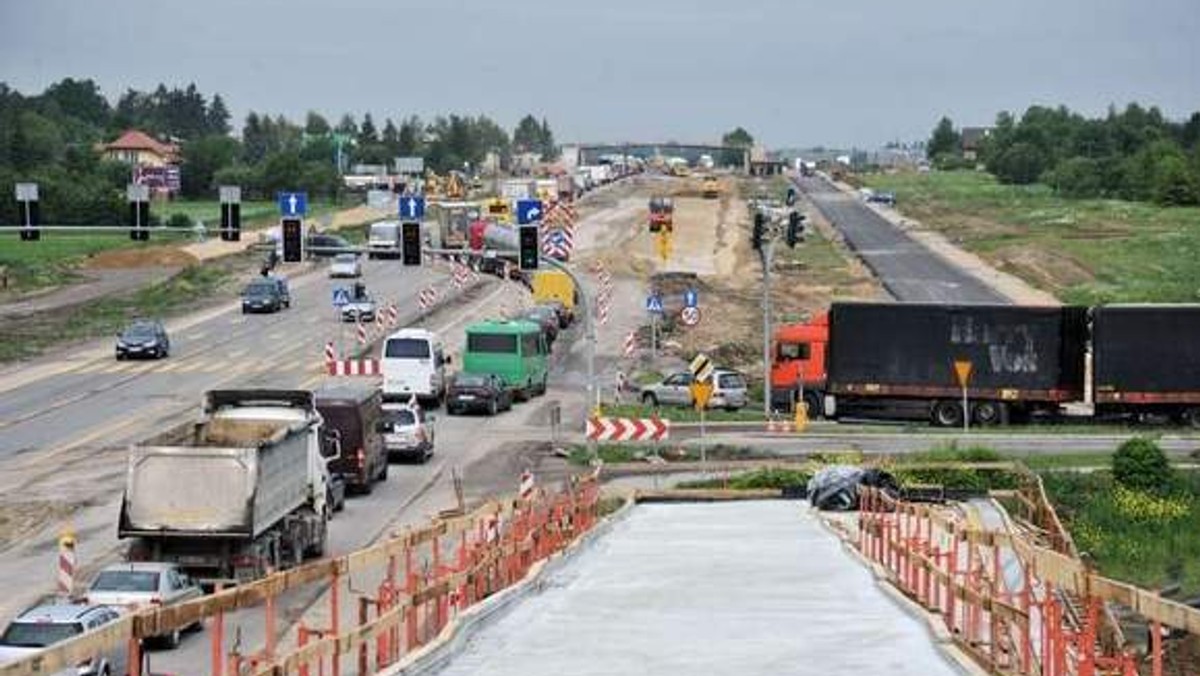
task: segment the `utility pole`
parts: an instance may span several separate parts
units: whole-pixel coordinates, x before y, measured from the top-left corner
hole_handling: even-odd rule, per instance
[[[770,294],[771,288],[770,280],[775,240],[774,236],[767,236],[760,251],[762,263],[762,299],[763,321],[763,336],[764,418],[769,419],[772,413],[771,404],[771,352],[772,310]]]

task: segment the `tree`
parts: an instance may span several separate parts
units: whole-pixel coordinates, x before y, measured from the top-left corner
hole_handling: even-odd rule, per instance
[[[367,113],[364,117],[358,133],[358,144],[365,145],[373,144],[378,142],[378,134],[372,118],[371,114]]]
[[[755,138],[743,127],[739,126],[722,136],[722,145],[730,147],[722,152],[720,162],[723,166],[739,166],[743,164],[745,151],[753,147]]]
[[[1165,454],[1153,440],[1142,437],[1134,437],[1123,443],[1113,455],[1112,460],[1113,477],[1120,485],[1133,490],[1161,493],[1167,492],[1171,487],[1173,476],[1173,471]]]
[[[1044,154],[1035,146],[1026,142],[1018,142],[1003,152],[996,162],[997,170],[996,176],[1001,182],[1017,184],[1030,184],[1036,182],[1047,168]]]
[[[352,137],[357,137],[358,133],[358,128],[353,116],[347,113],[342,116],[335,130],[339,133],[348,135]]]
[[[324,117],[318,113],[310,110],[306,113],[305,133],[311,136],[322,136],[330,133],[331,129],[330,125]]]
[[[543,117],[539,131],[540,151],[544,159],[557,158],[558,152],[554,137],[547,120]]]
[[[59,82],[51,85],[43,92],[41,99],[48,101],[53,101],[63,114],[79,119],[99,128],[106,124],[111,113],[111,107],[100,91],[98,86],[92,79],[78,80],[66,78]]]
[[[387,118],[381,136],[381,142],[386,148],[389,154],[395,156],[399,149],[399,132],[392,120]]]
[[[402,122],[399,131],[397,152],[398,156],[419,156],[423,154],[422,146],[424,125],[418,117],[412,116]]]
[[[539,152],[543,149],[543,136],[542,129],[537,120],[531,115],[527,114],[519,122],[512,135],[512,142],[513,150],[518,153]]]
[[[231,129],[229,124],[230,114],[220,94],[214,94],[213,98],[209,106],[206,117],[206,129],[209,134],[224,135],[229,134]]]
[[[257,113],[251,111],[247,116],[243,129],[243,158],[247,163],[256,164],[262,161],[268,152],[268,139],[261,120]]]
[[[1086,157],[1075,157],[1061,163],[1049,173],[1052,186],[1062,195],[1068,197],[1098,197],[1105,193],[1105,182],[1104,168],[1101,161]]]
[[[58,126],[42,115],[31,110],[27,110],[16,116],[15,125],[11,138],[10,155],[13,166],[19,169],[28,169],[52,163],[63,155],[64,143]]]
[[[213,179],[217,171],[233,164],[239,150],[237,141],[225,135],[211,135],[185,143],[182,148],[181,191],[186,196],[200,198],[210,198],[215,187]]]
[[[933,131],[931,137],[926,146],[926,157],[932,161],[940,156],[961,154],[961,134],[955,129],[951,120],[947,117],[943,116]]]

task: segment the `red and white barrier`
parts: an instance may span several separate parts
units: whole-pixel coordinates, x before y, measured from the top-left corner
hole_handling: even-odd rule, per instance
[[[625,357],[628,358],[633,356],[636,350],[636,332],[631,331],[626,337],[624,343],[623,352]]]
[[[357,339],[360,345],[364,345],[368,343],[367,336],[366,325],[361,322],[361,320],[356,323]]]
[[[524,500],[532,499],[535,488],[535,482],[533,473],[528,470],[521,473],[519,488],[519,497]]]
[[[65,598],[70,597],[73,592],[76,563],[76,542],[73,532],[63,532],[59,539],[59,549],[57,573],[57,588],[59,595]]]
[[[772,433],[789,433],[794,431],[795,427],[794,422],[790,420],[769,420],[766,424],[766,431]]]
[[[423,310],[427,309],[436,303],[438,295],[436,289],[431,286],[421,290],[418,295],[418,305]]]
[[[586,422],[586,435],[589,440],[600,441],[658,441],[668,439],[669,435],[670,421],[658,418],[638,419],[591,417]]]
[[[337,355],[334,344],[331,340],[325,344],[324,353],[326,363],[337,360]]]
[[[326,362],[326,369],[329,376],[382,376],[380,360],[373,358],[359,358],[357,359],[350,359],[330,360]]]

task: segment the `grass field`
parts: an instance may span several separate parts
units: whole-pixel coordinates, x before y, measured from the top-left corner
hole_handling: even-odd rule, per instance
[[[156,205],[155,210],[164,220],[174,214],[179,213],[185,214],[194,221],[199,220],[204,222],[206,228],[213,229],[218,228],[220,223],[220,203],[216,200],[177,200],[160,206]],[[277,216],[278,212],[277,204],[271,201],[242,201],[241,206],[241,217],[244,225],[252,224],[256,221],[262,221]],[[320,209],[320,205],[312,205],[315,209]]]
[[[999,268],[1015,274],[1071,303],[1117,302],[1195,302],[1200,300],[1200,208],[1163,208],[1151,204],[1098,199],[1070,200],[1057,197],[1047,185],[1004,186],[983,172],[962,171],[863,176],[863,183],[872,188],[896,191],[900,212],[948,236],[951,240],[983,256]]]

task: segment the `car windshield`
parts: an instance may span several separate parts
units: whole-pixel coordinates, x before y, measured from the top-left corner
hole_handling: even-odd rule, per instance
[[[397,410],[385,410],[383,414],[383,419],[385,423],[394,426],[412,426],[416,421],[415,415],[411,410],[405,409]]]
[[[481,387],[487,385],[487,380],[486,376],[478,374],[459,374],[456,378],[455,383],[456,385],[466,387]]]
[[[139,340],[153,338],[156,336],[156,330],[154,326],[147,324],[137,324],[126,328],[122,335],[123,338]]]
[[[357,255],[352,253],[341,253],[336,255],[335,262],[342,263],[354,263],[357,259]]]
[[[115,570],[102,571],[91,586],[90,591],[121,592],[154,592],[158,590],[160,573],[147,571]]]
[[[429,342],[421,339],[403,338],[395,338],[387,341],[385,349],[385,357],[390,358],[413,359],[428,359],[430,356],[430,351]]]
[[[276,285],[272,282],[261,281],[252,283],[245,288],[245,295],[252,296],[271,295],[276,290]]]
[[[61,642],[71,637],[82,633],[82,626],[77,623],[22,622],[11,623],[0,639],[0,644],[17,647],[45,647]]]

